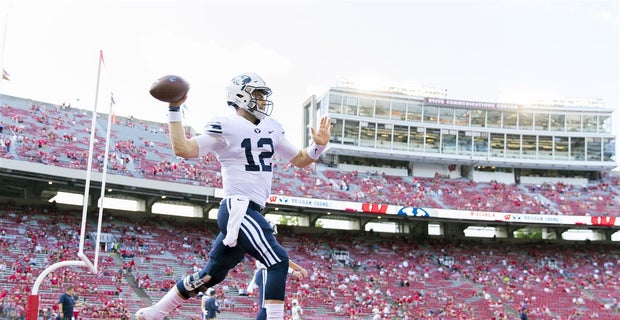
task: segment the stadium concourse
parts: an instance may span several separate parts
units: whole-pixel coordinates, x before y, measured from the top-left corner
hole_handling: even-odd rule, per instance
[[[372,319],[375,307],[383,319],[443,319],[514,319],[525,306],[531,319],[610,319],[620,317],[617,293],[620,289],[620,251],[616,243],[605,241],[570,242],[561,240],[487,239],[453,239],[448,236],[416,236],[357,231],[338,231],[305,227],[280,226],[278,238],[294,259],[308,270],[311,276],[303,281],[290,280],[287,289],[287,302],[296,297],[304,308],[305,319]],[[217,230],[213,220],[155,215],[150,213],[106,210],[102,232],[113,241],[105,244],[97,276],[79,268],[60,269],[46,278],[40,290],[42,309],[53,308],[65,287],[71,284],[86,306],[79,308],[80,319],[122,319],[161,297],[175,281],[201,267]],[[280,161],[276,165],[273,193],[308,198],[385,203],[407,206],[552,215],[600,215],[618,217],[620,178],[606,175],[594,183],[577,187],[560,183],[551,185],[508,185],[500,183],[474,183],[466,179],[393,177],[371,172],[343,172],[320,164],[310,169],[298,170]],[[78,207],[48,203],[40,187],[30,188],[6,171],[0,201],[0,244],[3,254],[0,263],[1,318],[10,319],[22,312],[34,280],[49,264],[76,258],[80,218]],[[3,129],[0,159],[43,165],[51,172],[60,168],[86,170],[91,114],[87,111],[4,96],[0,117]],[[112,130],[108,173],[112,176],[131,177],[146,181],[221,188],[218,162],[211,156],[195,161],[176,159],[169,150],[166,124],[147,122],[132,118],[116,117]],[[257,297],[240,295],[252,276],[253,261],[245,260],[217,290],[225,305],[219,319],[251,319],[255,313]],[[171,315],[170,319],[198,319],[200,301],[185,304]],[[101,171],[103,143],[96,143],[93,170]],[[106,118],[99,117],[96,124],[97,137],[104,137]],[[92,233],[96,218],[92,213],[88,225],[89,245],[93,245]],[[334,252],[347,252],[344,260]]]

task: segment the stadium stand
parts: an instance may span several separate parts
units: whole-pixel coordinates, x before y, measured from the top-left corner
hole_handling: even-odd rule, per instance
[[[558,184],[519,185],[496,182],[473,182],[466,178],[450,178],[437,175],[433,178],[390,176],[380,172],[341,172],[326,165],[318,164],[311,168],[297,169],[277,158],[273,190],[274,194],[347,201],[385,203],[408,206],[552,215],[603,215],[620,216],[620,212],[614,209],[620,204],[620,185],[617,177],[602,176],[600,180],[581,186]],[[16,101],[1,108],[0,114],[5,127],[1,141],[11,140],[10,147],[1,147],[0,156],[5,158],[42,163],[55,166],[84,169],[87,165],[91,112],[64,106],[20,103]],[[108,173],[147,179],[221,188],[218,163],[212,153],[200,159],[181,159],[174,156],[169,146],[166,124],[144,121],[129,117],[116,116],[111,135]],[[106,118],[104,114],[97,120],[95,154],[92,165],[95,170],[101,170],[104,152],[104,143]]]
[[[291,279],[287,284],[287,311],[295,297],[305,309],[305,319],[371,319],[377,314],[383,319],[463,319],[513,319],[524,306],[532,319],[620,319],[620,307],[617,294],[620,290],[620,252],[615,244],[589,242],[496,240],[453,240],[434,237],[415,239],[377,233],[320,231],[309,228],[280,226],[278,238],[294,259],[309,271],[310,277],[301,281]],[[608,175],[583,187],[563,184],[517,185],[496,182],[474,182],[464,178],[451,178],[438,175],[432,178],[392,176],[376,171],[346,172],[321,164],[298,170],[280,159],[276,159],[273,193],[289,196],[437,208],[556,215],[587,215],[593,212],[618,217],[620,178]],[[41,308],[52,310],[65,286],[71,284],[87,305],[80,308],[79,319],[129,319],[137,309],[159,299],[177,280],[203,266],[217,227],[209,219],[191,220],[154,215],[107,212],[102,231],[111,236],[118,245],[108,243],[102,253],[99,274],[93,276],[85,269],[60,270],[47,277],[41,288]],[[64,207],[16,204],[5,198],[0,206],[0,244],[3,254],[0,263],[0,319],[11,319],[23,313],[28,294],[36,277],[51,263],[75,258],[80,215],[74,207]],[[0,110],[2,126],[0,158],[86,170],[91,113],[73,108],[8,99]],[[221,188],[218,163],[213,155],[194,160],[178,159],[170,151],[166,124],[116,116],[112,130],[108,174]],[[257,311],[256,295],[240,295],[252,276],[254,262],[248,259],[233,269],[225,282],[217,288],[224,307],[219,319],[252,319]],[[100,115],[95,126],[97,140],[92,169],[102,171],[106,117]],[[170,319],[199,319],[199,304],[197,300],[179,307]]]
[[[306,310],[306,319],[352,319],[370,319],[375,308],[381,312],[381,319],[401,319],[405,313],[412,319],[492,319],[515,318],[522,307],[526,306],[533,319],[581,319],[590,318],[611,319],[620,315],[617,293],[620,289],[620,252],[615,245],[587,243],[518,242],[506,243],[493,239],[452,242],[439,239],[414,240],[358,232],[332,233],[301,233],[299,229],[281,226],[278,237],[291,255],[310,272],[310,277],[301,281],[291,280],[287,284],[288,300],[297,298]],[[80,269],[62,270],[47,278],[41,289],[42,308],[52,308],[66,285],[72,284],[87,306],[79,308],[79,319],[126,319],[135,309],[161,297],[176,280],[202,266],[217,227],[211,222],[193,223],[166,217],[139,217],[113,213],[104,220],[103,233],[110,233],[120,246],[111,246],[102,254],[99,274],[95,275]],[[0,209],[0,245],[4,252],[0,266],[0,290],[2,298],[2,317],[12,317],[23,308],[32,282],[48,264],[73,258],[77,248],[79,213],[73,210],[50,207],[21,207],[5,202]],[[217,288],[224,306],[220,319],[251,319],[256,311],[256,296],[239,295],[251,278],[253,261],[247,259],[231,272],[229,279]],[[196,300],[177,309],[170,319],[198,319],[200,303]],[[348,259],[340,259],[332,254],[337,251],[348,253]]]

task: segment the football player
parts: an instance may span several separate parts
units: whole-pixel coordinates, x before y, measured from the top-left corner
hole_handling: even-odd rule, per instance
[[[212,152],[221,164],[224,198],[220,205],[217,220],[220,232],[213,244],[207,264],[201,271],[185,277],[153,306],[139,310],[135,315],[138,320],[162,319],[184,301],[223,281],[229,271],[241,261],[247,253],[266,266],[268,274],[264,290],[264,305],[267,319],[283,319],[286,281],[289,264],[289,258],[284,248],[276,241],[271,226],[261,213],[271,191],[274,154],[300,168],[310,165],[326,150],[332,128],[328,115],[321,118],[317,129],[311,128],[312,142],[307,148],[300,149],[289,142],[280,123],[270,116],[273,109],[273,103],[268,98],[272,92],[261,77],[254,73],[245,73],[233,78],[227,89],[228,94],[227,103],[236,111],[234,115],[215,118],[206,124],[203,135],[187,138],[182,125],[181,105],[185,102],[187,95],[180,100],[169,105],[169,127],[171,143],[175,155],[186,158],[196,158]]]
[[[259,308],[257,313],[256,320],[266,320],[265,298],[264,295],[265,285],[267,281],[268,274],[266,266],[259,261],[255,260],[255,271],[253,277],[247,287],[247,293],[252,293],[257,287],[259,295],[259,302],[258,306]],[[289,275],[293,276],[300,280],[308,276],[307,270],[289,259],[289,267],[288,271]],[[269,221],[274,231],[273,234],[277,236],[277,225]]]

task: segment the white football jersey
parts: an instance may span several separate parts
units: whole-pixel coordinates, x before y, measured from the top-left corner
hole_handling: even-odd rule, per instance
[[[280,123],[272,118],[265,118],[257,125],[236,114],[232,116],[216,118],[206,124],[204,130],[204,134],[194,137],[198,143],[200,157],[210,152],[214,153],[221,165],[223,188],[225,196],[244,195],[257,204],[264,206],[271,191],[273,168],[273,156],[277,153],[280,158],[290,162],[300,151],[286,139],[284,131]]]

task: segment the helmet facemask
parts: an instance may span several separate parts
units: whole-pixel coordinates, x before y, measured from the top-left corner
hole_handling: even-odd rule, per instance
[[[246,86],[242,90],[248,93],[251,97],[245,109],[253,115],[260,120],[264,119],[266,116],[270,116],[273,110],[273,102],[267,99],[268,96],[271,95],[271,89],[267,87],[258,87]]]

